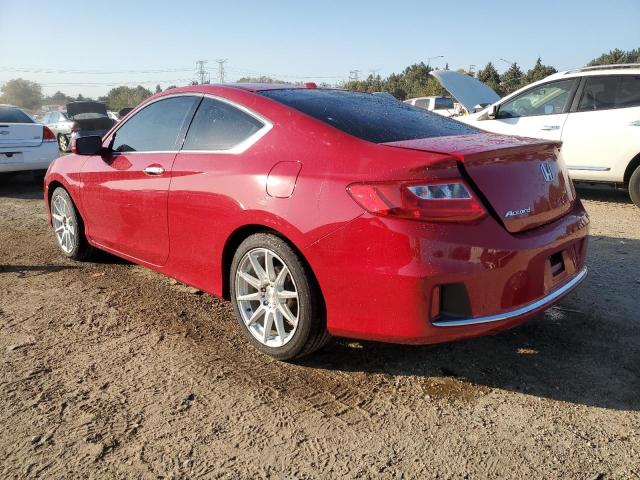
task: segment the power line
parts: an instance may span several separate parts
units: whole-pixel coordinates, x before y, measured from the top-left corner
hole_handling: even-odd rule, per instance
[[[151,69],[147,70],[87,70],[61,69],[26,67],[14,67],[0,66],[0,71],[6,72],[21,73],[54,74],[71,74],[94,75],[123,74],[147,74],[168,73],[192,71],[191,67],[179,68]]]
[[[225,82],[225,68],[224,64],[229,60],[227,59],[215,59],[216,63],[218,63],[218,79],[221,84]]]

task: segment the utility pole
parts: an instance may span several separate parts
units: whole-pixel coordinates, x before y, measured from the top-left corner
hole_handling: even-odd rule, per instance
[[[196,73],[199,77],[199,81],[200,85],[205,83],[205,78],[208,74],[207,69],[206,71],[205,64],[208,62],[205,60],[198,60],[197,62],[196,60],[197,69]]]
[[[219,83],[224,83],[225,79],[224,80],[225,74],[225,69],[224,64],[229,60],[227,59],[216,59],[216,63],[218,63],[218,75]]]

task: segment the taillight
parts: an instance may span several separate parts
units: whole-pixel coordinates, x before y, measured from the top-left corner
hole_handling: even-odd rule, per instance
[[[471,190],[462,180],[452,179],[422,182],[358,183],[349,185],[347,189],[352,198],[363,208],[370,213],[381,216],[387,216],[414,220],[447,222],[476,220],[486,215],[486,211],[473,194]]]
[[[43,132],[42,136],[43,142],[57,141],[55,135],[48,127],[44,126],[43,127]]]

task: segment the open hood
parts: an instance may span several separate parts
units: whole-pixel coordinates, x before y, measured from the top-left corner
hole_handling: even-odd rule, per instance
[[[100,102],[90,101],[79,101],[77,102],[71,102],[66,105],[67,112],[70,117],[73,117],[80,114],[90,113],[94,113],[101,114],[107,117],[107,109],[105,104]]]
[[[474,108],[479,105],[493,104],[501,98],[497,93],[488,86],[476,79],[465,74],[449,70],[434,70],[429,73],[436,78],[442,86],[445,89],[470,113],[474,113]]]

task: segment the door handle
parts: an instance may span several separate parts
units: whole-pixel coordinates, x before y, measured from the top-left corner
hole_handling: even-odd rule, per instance
[[[145,168],[144,167],[144,172],[149,175],[162,175],[165,171],[163,167],[159,166],[149,166]]]
[[[636,120],[631,122],[630,121],[629,126],[640,126],[640,120]]]
[[[541,126],[541,130],[546,131],[557,130],[561,127],[557,125],[546,125],[542,127]]]

